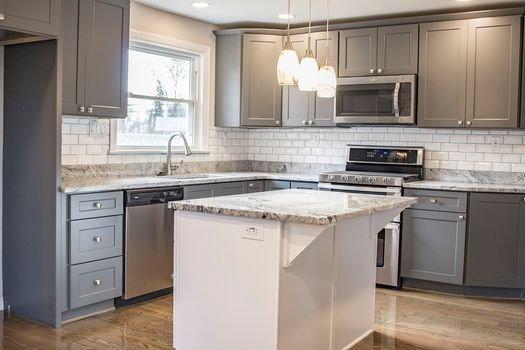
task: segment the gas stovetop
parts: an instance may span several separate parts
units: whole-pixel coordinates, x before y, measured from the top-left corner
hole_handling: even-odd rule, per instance
[[[381,186],[390,186],[401,187],[406,182],[421,180],[420,174],[408,174],[386,173],[355,171],[340,171],[338,172],[329,172],[320,174],[319,181],[327,183],[352,184],[361,184]]]

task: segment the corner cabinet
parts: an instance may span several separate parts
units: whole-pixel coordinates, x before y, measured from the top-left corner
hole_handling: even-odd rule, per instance
[[[283,86],[282,122],[283,126],[335,126],[334,118],[335,114],[335,103],[333,98],[318,98],[316,92],[307,92],[299,91],[298,86]],[[325,32],[313,33],[311,37],[311,47],[320,67],[324,62],[328,53],[330,62],[334,67],[336,73],[338,69],[338,61],[337,57],[338,47],[338,32],[329,32],[328,38],[329,42],[329,47],[328,52],[326,47],[327,37]],[[292,35],[290,40],[300,60],[304,55],[308,46],[308,34]]]
[[[0,27],[14,30],[55,37],[59,36],[60,26],[60,0],[0,0]]]
[[[130,0],[63,0],[62,23],[63,53],[63,114],[98,117],[126,117],[127,111],[127,94],[130,4]]]
[[[484,194],[472,193],[470,199],[470,210],[466,281],[467,286],[511,288],[525,288],[525,195],[507,194]]]
[[[278,58],[283,44],[283,37],[276,35],[252,34],[229,34],[227,35],[218,35],[216,39],[216,116],[215,125],[223,127],[238,127],[243,126],[264,127],[281,126],[282,87],[278,84],[276,70]]]
[[[420,24],[418,117],[418,127],[468,127],[517,128],[519,123],[519,100],[521,36],[521,16],[510,16]]]
[[[416,74],[418,70],[418,31],[419,29],[417,24],[411,24],[409,25],[389,26],[346,30],[340,32],[339,45],[339,76],[344,77],[377,75]]]

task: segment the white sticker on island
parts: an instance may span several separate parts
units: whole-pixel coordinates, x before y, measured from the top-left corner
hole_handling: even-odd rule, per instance
[[[256,225],[250,224],[248,225],[244,225],[241,235],[241,238],[246,239],[256,240],[263,241],[264,239],[264,226],[262,225]]]

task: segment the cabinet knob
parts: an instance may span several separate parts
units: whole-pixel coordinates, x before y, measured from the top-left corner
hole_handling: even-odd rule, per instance
[[[310,120],[309,122],[308,120],[308,125],[310,125],[310,126],[314,124],[314,122]]]
[[[95,279],[93,282],[94,285],[96,286],[100,286],[101,284],[101,280],[99,279]]]
[[[307,123],[306,119],[305,121],[304,119],[302,122],[303,125],[306,125]]]
[[[254,183],[253,182],[249,182],[251,183],[248,183],[248,187],[253,188],[254,187]]]
[[[378,68],[377,72],[378,74],[382,74],[383,72],[382,68]]]
[[[437,199],[433,198],[431,198],[430,201],[432,204],[436,204],[437,203]]]
[[[79,108],[79,112],[84,113],[85,111],[85,107],[84,106],[80,106]]]
[[[103,205],[99,202],[95,202],[94,204],[93,202],[93,207],[97,208],[101,208],[102,206]]]
[[[471,121],[467,121],[466,124],[467,126],[471,126],[472,124],[472,122]]]
[[[456,123],[458,123],[458,125],[463,125],[463,121],[460,120]]]
[[[93,241],[97,243],[100,243],[101,241],[101,237],[99,236],[95,236],[94,238],[93,236]]]
[[[276,125],[280,125],[280,121],[276,120],[275,123]]]
[[[370,74],[374,74],[375,73],[375,69],[370,69]]]
[[[1,21],[5,20],[5,16],[2,12],[0,15],[0,20],[3,20]]]
[[[87,109],[88,113],[94,113],[94,111],[93,107],[88,107]]]
[[[463,215],[459,215],[458,219],[459,217],[459,220],[465,220],[465,216]]]

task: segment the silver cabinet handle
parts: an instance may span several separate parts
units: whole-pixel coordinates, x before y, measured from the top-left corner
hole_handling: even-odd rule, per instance
[[[254,187],[254,183],[253,182],[249,182],[251,183],[248,183],[248,187],[253,188]]]
[[[375,69],[370,69],[370,74],[374,74],[375,73]]]
[[[378,74],[382,74],[383,72],[382,68],[378,68],[377,72]]]
[[[79,108],[79,112],[84,113],[85,111],[85,107],[84,106],[80,106]]]
[[[280,125],[280,121],[276,120],[275,123],[276,125]]]
[[[0,20],[3,20],[1,21],[5,20],[5,14],[1,13],[0,16]]]
[[[101,241],[101,237],[99,236],[95,236],[94,238],[93,236],[93,241],[97,243],[100,243]]]
[[[433,198],[432,199],[431,197],[430,202],[433,204],[437,203],[437,199]]]
[[[399,103],[399,94],[401,85],[398,81],[395,85],[395,87],[393,95],[393,103],[394,113],[396,117],[398,117],[400,116]]]
[[[458,125],[463,125],[463,121],[459,120],[458,123]]]
[[[467,121],[466,124],[467,126],[471,126],[472,124],[472,122],[471,121]]]
[[[93,282],[95,286],[100,286],[101,284],[101,280],[99,279],[94,280]]]
[[[97,208],[101,208],[102,206],[103,205],[99,202],[95,202],[94,204],[93,202],[93,207]]]
[[[310,125],[310,126],[314,124],[314,122],[310,120],[309,122],[308,120],[308,125]]]
[[[87,109],[88,113],[94,113],[94,111],[93,107],[88,107]]]
[[[459,217],[459,220],[465,220],[465,216],[463,215],[459,215],[458,219]]]
[[[306,119],[305,121],[304,119],[302,122],[303,125],[306,125],[307,123]]]

